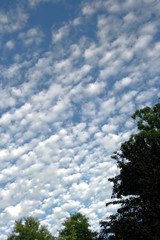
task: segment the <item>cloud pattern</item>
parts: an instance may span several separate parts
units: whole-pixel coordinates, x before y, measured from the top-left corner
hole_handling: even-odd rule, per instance
[[[0,12],[0,30],[1,34],[0,43],[2,50],[0,70],[0,94],[1,98],[0,107],[0,132],[1,136],[0,149],[0,227],[1,239],[6,239],[6,235],[10,232],[15,220],[21,217],[31,215],[39,218],[43,224],[47,224],[53,235],[60,229],[62,221],[71,213],[79,211],[87,215],[93,228],[98,228],[99,221],[114,212],[117,208],[111,206],[106,209],[105,204],[110,198],[112,186],[107,179],[117,173],[117,168],[115,163],[110,157],[112,153],[120,148],[120,144],[136,131],[136,127],[130,116],[136,109],[148,105],[152,105],[159,98],[160,50],[159,32],[160,4],[157,0],[144,0],[106,1],[102,0],[94,1],[80,1],[79,10],[76,17],[72,17],[58,26],[53,22],[52,26],[47,33],[50,38],[45,35],[45,29],[40,25],[36,25],[29,21],[32,15],[42,6],[58,7],[61,1],[28,0],[25,7],[15,2],[16,8]]]

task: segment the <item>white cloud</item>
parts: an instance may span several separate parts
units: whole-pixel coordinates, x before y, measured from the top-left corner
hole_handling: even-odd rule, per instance
[[[6,208],[6,212],[11,215],[11,216],[15,218],[19,217],[19,215],[22,210],[20,205],[19,204],[15,206],[11,206]]]
[[[122,79],[123,80],[118,81],[115,83],[115,87],[116,89],[120,89],[126,87],[131,84],[132,84],[132,79],[130,77],[126,77]]]
[[[72,23],[74,26],[80,25],[81,23],[81,19],[82,18],[78,17],[74,19]]]
[[[11,114],[7,113],[4,113],[1,118],[0,121],[1,125],[2,124],[8,125],[11,121],[12,117]]]
[[[155,23],[150,22],[146,24],[141,27],[140,32],[143,34],[154,34],[156,31],[156,26],[157,28],[156,23]]]
[[[150,42],[152,38],[152,36],[150,35],[144,35],[140,36],[137,40],[135,45],[135,49],[138,50],[146,48]]]
[[[134,8],[134,7],[137,3],[137,1],[131,0],[127,0],[126,2],[125,0],[124,6],[126,9],[130,9]]]
[[[113,3],[108,6],[108,11],[112,12],[113,13],[119,12],[121,10],[121,6],[117,3]]]
[[[154,97],[152,96],[157,96],[158,99],[158,89],[151,88],[151,89],[144,91],[140,92],[136,98],[136,99],[138,102],[142,102],[142,103],[147,101],[148,102],[150,98]]]
[[[101,114],[108,115],[114,111],[115,109],[115,97],[111,98],[107,100],[102,102],[101,107]]]
[[[93,83],[87,84],[89,85],[85,88],[87,89],[85,90],[88,95],[95,95],[99,94],[103,92],[105,88],[106,87],[104,82],[97,82]]]
[[[124,17],[124,21],[127,23],[132,23],[136,21],[137,19],[134,13],[135,12],[130,12]]]
[[[151,57],[159,57],[160,43],[160,42],[157,42],[154,47],[154,48],[148,50],[147,53],[148,51],[148,56]]]
[[[100,66],[106,65],[109,60],[111,60],[114,55],[114,52],[112,51],[108,51],[110,52],[106,52],[102,59],[100,59],[100,64],[99,62]]]
[[[15,106],[16,102],[16,100],[12,95],[12,90],[11,88],[3,90],[4,89],[0,87],[0,93],[1,97],[0,106],[1,109],[4,109],[8,107],[12,107]]]
[[[0,11],[0,32],[2,35],[6,33],[11,33],[20,30],[26,23],[28,19],[28,15],[21,10],[23,9],[17,8],[14,10],[6,12]]]
[[[90,192],[89,187],[89,185],[87,183],[84,182],[77,184],[78,183],[74,183],[71,188],[70,191],[73,199],[78,199],[76,198],[81,199],[84,201],[88,199],[89,195],[89,190]]]
[[[82,12],[84,15],[92,15],[95,11],[95,10],[91,5],[87,4],[83,7]]]
[[[12,50],[14,48],[15,44],[13,40],[10,40],[6,42],[5,46],[10,50]]]
[[[91,44],[91,46],[87,49],[85,50],[84,57],[88,59],[89,58],[91,58],[95,56],[98,51],[98,48],[97,50],[95,44]]]
[[[107,133],[110,133],[116,130],[117,128],[117,126],[112,124],[105,124],[104,126],[103,124],[102,130]]]
[[[57,31],[53,29],[52,32],[52,43],[54,44],[60,41],[65,37],[68,35],[69,31],[69,26],[66,25],[64,26],[57,30]]]
[[[16,77],[18,77],[20,74],[19,69],[20,71],[20,65],[16,64],[12,64],[11,66],[5,69],[4,70],[2,73],[4,77],[8,78],[9,79]]]
[[[61,0],[28,0],[29,4],[31,8],[35,7],[39,4],[41,3],[45,3],[50,2],[55,3]]]
[[[28,46],[34,43],[36,44],[40,44],[43,40],[44,35],[43,35],[42,31],[38,28],[32,28],[30,29],[26,32],[24,32],[26,33],[22,32],[19,34],[19,38],[22,39],[22,40],[24,44],[24,45]]]

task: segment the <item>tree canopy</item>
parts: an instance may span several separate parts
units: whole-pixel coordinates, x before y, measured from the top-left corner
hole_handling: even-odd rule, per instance
[[[28,217],[23,219],[22,219],[18,221],[15,221],[15,223],[13,231],[8,237],[7,240],[53,240],[54,238],[51,234],[47,229],[47,227],[43,225],[41,227],[39,220],[33,217]]]
[[[121,207],[117,211],[116,215],[111,215],[107,220],[101,222],[102,231],[105,235],[107,239],[122,240],[138,240],[142,239],[149,240],[160,240],[160,103],[156,103],[153,108],[147,107],[136,111],[131,117],[136,121],[139,132],[130,137],[128,141],[122,143],[120,151],[115,153],[112,158],[116,160],[119,171],[118,175],[108,180],[113,183],[113,188],[112,197],[117,199],[105,204],[107,205],[120,203]]]
[[[59,240],[77,240],[81,239],[86,240],[90,240],[94,239],[95,236],[96,238],[97,232],[94,232],[89,229],[90,226],[88,222],[88,218],[87,218],[83,215],[80,213],[76,213],[67,218],[66,219],[62,224],[64,228],[60,231],[59,232]]]

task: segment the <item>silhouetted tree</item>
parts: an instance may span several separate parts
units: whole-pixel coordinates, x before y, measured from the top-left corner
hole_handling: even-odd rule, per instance
[[[128,141],[124,142],[121,146],[121,152],[116,152],[112,158],[116,160],[119,171],[120,174],[108,180],[113,183],[113,190],[112,197],[117,199],[108,203],[107,202],[106,206],[119,203],[121,206],[115,215],[111,215],[106,221],[101,221],[102,232],[106,235],[107,239],[120,240],[160,240],[160,103],[156,103],[153,108],[147,107],[136,111],[132,116],[133,119],[137,121],[137,125],[139,130],[137,134],[132,135]]]

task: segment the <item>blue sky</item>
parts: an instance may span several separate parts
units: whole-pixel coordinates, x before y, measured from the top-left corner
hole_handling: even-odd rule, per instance
[[[42,224],[47,224],[50,231],[54,234],[60,229],[62,221],[72,213],[79,211],[89,217],[91,226],[98,229],[99,221],[115,211],[115,206],[105,207],[105,203],[111,198],[112,186],[107,179],[118,174],[115,162],[110,157],[130,135],[136,131],[136,125],[130,116],[137,109],[147,105],[151,106],[158,101],[159,93],[160,58],[160,0],[92,0],[88,1],[62,0],[28,0],[22,1],[1,0],[0,5],[0,102],[0,132],[1,136],[0,149],[0,229],[1,240],[6,239],[6,235],[10,232],[15,220],[25,216],[31,215],[40,219]]]

